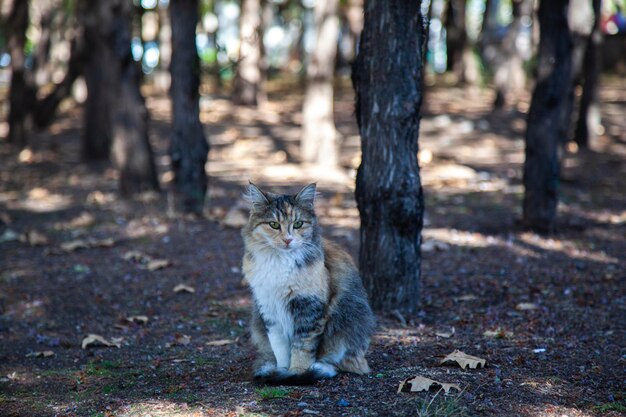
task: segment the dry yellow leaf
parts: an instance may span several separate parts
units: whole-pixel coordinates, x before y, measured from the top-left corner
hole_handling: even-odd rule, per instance
[[[94,239],[90,238],[85,240],[81,239],[77,239],[61,244],[61,249],[67,252],[71,252],[80,249],[99,247],[110,247],[114,245],[114,240],[110,238],[102,239]]]
[[[176,293],[182,292],[195,293],[195,289],[192,287],[185,284],[179,284],[174,287],[173,291]]]
[[[41,357],[45,358],[54,356],[55,354],[53,351],[49,350],[45,351],[41,351],[31,352],[26,355],[26,357]]]
[[[522,302],[524,303],[519,303],[516,305],[516,309],[521,311],[530,310],[534,310],[540,307],[537,304],[533,303],[528,303]]]
[[[109,341],[99,335],[95,334],[88,334],[88,336],[83,339],[81,343],[82,350],[92,345],[97,346],[115,347],[120,348],[121,346],[121,339],[118,339]]]
[[[131,323],[144,324],[146,324],[149,320],[147,316],[143,315],[140,315],[136,316],[129,316],[124,318],[124,321]]]
[[[457,384],[439,382],[431,379],[420,376],[415,376],[415,377],[407,379],[401,382],[398,389],[398,393],[402,392],[407,385],[411,385],[409,389],[404,391],[415,392],[428,391],[433,388],[441,387],[447,395],[451,388],[456,390],[461,391],[460,386]]]
[[[455,362],[464,369],[469,366],[470,369],[476,369],[480,364],[480,367],[484,367],[487,361],[484,359],[469,355],[459,350],[455,350],[455,351],[445,357],[440,363],[443,364],[450,361]]]
[[[147,262],[145,268],[149,270],[149,271],[153,271],[164,268],[170,265],[171,265],[170,261],[166,259],[152,259]]]
[[[219,340],[211,341],[206,343],[207,346],[223,346],[235,343],[235,340],[225,339],[221,339],[223,340]]]
[[[48,238],[42,233],[35,230],[30,230],[24,234],[20,239],[23,243],[27,243],[32,246],[39,246],[48,244]]]

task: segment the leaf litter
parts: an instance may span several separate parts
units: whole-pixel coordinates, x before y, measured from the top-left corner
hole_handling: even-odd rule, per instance
[[[91,346],[96,347],[100,346],[109,347],[115,347],[120,348],[123,338],[111,338],[110,341],[99,335],[95,334],[89,334],[82,340],[81,345],[82,349],[86,349]]]
[[[428,391],[432,388],[438,388],[443,389],[446,394],[452,389],[456,389],[457,391],[461,391],[459,384],[441,382],[417,375],[417,376],[408,378],[401,382],[398,388],[397,392],[415,392]]]
[[[468,367],[471,369],[475,369],[478,367],[485,368],[486,360],[481,358],[469,355],[459,350],[454,351],[441,360],[440,364],[444,364],[450,362],[456,362],[461,368],[465,369]]]

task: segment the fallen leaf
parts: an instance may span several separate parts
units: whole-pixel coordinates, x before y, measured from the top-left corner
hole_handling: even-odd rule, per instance
[[[54,356],[55,354],[53,351],[49,350],[45,351],[43,351],[31,352],[26,355],[26,357],[43,357],[45,358]]]
[[[488,330],[484,332],[483,331],[483,336],[486,337],[498,339],[504,339],[513,337],[513,332],[508,332],[501,328],[497,328],[496,330]]]
[[[415,377],[407,379],[401,382],[398,389],[398,393],[402,392],[407,385],[411,385],[407,392],[413,392],[428,391],[433,388],[441,387],[447,395],[451,388],[456,390],[461,391],[460,386],[457,384],[439,382],[431,379],[420,376],[415,376]]]
[[[78,239],[67,242],[61,244],[61,249],[67,252],[72,252],[76,250],[81,249],[99,247],[110,247],[114,245],[114,240],[110,238],[104,239],[85,239],[87,240]]]
[[[123,320],[129,323],[146,324],[149,320],[147,316],[143,315],[139,315],[137,316],[129,316],[124,318]]]
[[[460,296],[455,298],[455,301],[471,301],[476,299],[478,298],[474,295],[470,294],[465,294],[467,295]]]
[[[429,240],[427,241],[422,243],[421,248],[422,251],[427,252],[438,250],[438,251],[442,251],[449,250],[450,246],[450,245],[444,242],[439,241],[435,240]]]
[[[166,259],[152,259],[147,262],[145,268],[149,270],[149,271],[153,271],[164,268],[171,265],[170,261]]]
[[[237,341],[233,340],[227,339],[224,339],[220,340],[210,341],[205,344],[208,346],[223,346],[235,343]]]
[[[448,330],[441,330],[436,332],[435,335],[439,337],[446,338],[451,338],[455,333],[455,329],[454,327],[450,327],[452,328]]]
[[[189,345],[191,342],[191,337],[187,335],[176,333],[174,339],[175,340],[171,343],[166,343],[165,346],[167,348],[177,345],[184,346]]]
[[[521,311],[532,310],[538,309],[540,307],[536,304],[534,303],[530,303],[522,302],[524,303],[519,303],[516,305],[516,309]]]
[[[139,251],[129,251],[123,254],[122,258],[128,261],[140,262],[141,267],[150,271],[153,271],[164,268],[171,265],[170,261],[166,259],[161,259],[153,258],[150,256]]]
[[[185,284],[177,284],[173,289],[174,292],[177,293],[182,292],[195,293],[195,289],[192,287]]]
[[[32,246],[39,246],[48,244],[48,238],[42,233],[35,230],[30,230],[20,237],[20,242],[27,243]]]
[[[88,336],[83,339],[81,343],[82,350],[92,345],[97,346],[115,347],[119,348],[121,347],[120,340],[116,340],[112,339],[110,342],[101,336],[96,334],[88,334]]]
[[[129,261],[133,261],[140,262],[144,260],[149,258],[148,256],[139,251],[133,250],[134,251],[129,251],[125,252],[122,256],[123,259]]]
[[[480,358],[474,356],[468,355],[463,352],[459,350],[455,350],[455,351],[448,355],[443,359],[441,360],[440,365],[450,361],[458,363],[461,367],[465,370],[468,365],[470,369],[476,369],[480,365],[481,368],[484,368],[487,360]]]

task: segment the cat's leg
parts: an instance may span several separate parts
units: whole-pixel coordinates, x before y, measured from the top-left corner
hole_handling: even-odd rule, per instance
[[[266,324],[262,318],[255,303],[252,316],[251,325],[251,335],[252,341],[257,350],[257,357],[253,368],[254,378],[264,378],[273,373],[276,369],[276,361],[269,338],[268,337]]]
[[[315,363],[316,355],[325,324],[325,304],[319,297],[313,296],[296,296],[288,303],[288,308],[293,320],[293,335],[291,347],[291,353],[289,370],[294,373],[301,373],[307,370]]]

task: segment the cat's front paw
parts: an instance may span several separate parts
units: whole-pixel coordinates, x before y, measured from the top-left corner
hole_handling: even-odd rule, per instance
[[[315,374],[317,378],[331,378],[335,377],[338,373],[336,367],[330,364],[322,362],[316,362],[310,366],[310,370]]]
[[[261,379],[265,379],[273,375],[277,372],[277,368],[275,364],[271,363],[267,363],[254,370],[253,378],[258,380]]]

